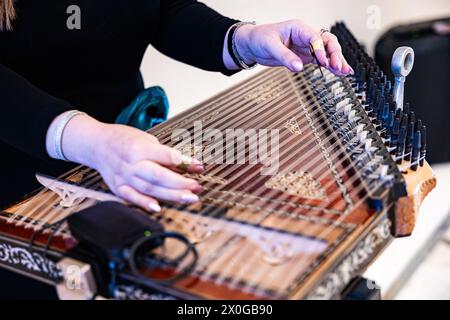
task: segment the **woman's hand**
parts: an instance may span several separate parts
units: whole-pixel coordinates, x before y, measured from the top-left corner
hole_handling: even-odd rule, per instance
[[[298,72],[302,70],[304,64],[315,62],[310,52],[310,46],[312,45],[319,64],[339,76],[353,73],[353,71],[343,56],[341,48],[336,37],[331,32],[324,32],[322,35],[311,27],[299,20],[290,20],[281,23],[260,25],[244,25],[238,28],[235,35],[236,49],[247,64],[251,64],[255,62],[267,66],[284,66],[294,72]],[[226,66],[230,69],[236,69],[236,66],[230,57],[224,54],[224,61]]]
[[[201,187],[195,180],[184,177],[177,172],[181,167],[190,172],[203,172],[203,166],[198,161],[184,156],[176,150],[158,143],[157,138],[137,129],[127,126],[102,123],[86,115],[79,115],[70,120],[65,128],[62,143],[62,148],[65,156],[68,160],[86,165],[99,171],[111,191],[122,198],[147,210],[160,211],[157,199],[186,203],[198,202],[198,197],[195,193],[200,191]]]

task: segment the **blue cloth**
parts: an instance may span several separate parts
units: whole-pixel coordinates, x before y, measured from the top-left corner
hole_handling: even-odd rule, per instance
[[[122,124],[127,125],[146,131],[152,127],[167,120],[169,105],[166,93],[160,86],[155,86],[146,89],[139,93],[139,94],[119,115],[116,120],[116,124]]]

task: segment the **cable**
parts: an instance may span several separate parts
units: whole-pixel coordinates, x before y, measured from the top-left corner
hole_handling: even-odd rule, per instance
[[[132,274],[138,278],[138,280],[152,287],[162,285],[168,285],[181,278],[186,276],[192,272],[198,260],[198,253],[194,245],[184,236],[178,233],[172,232],[165,232],[154,234],[148,237],[143,237],[133,243],[133,244],[127,252],[127,260]],[[145,246],[154,247],[154,243],[168,238],[175,239],[185,244],[186,246],[186,250],[172,261],[166,262],[169,264],[176,264],[183,260],[192,252],[193,257],[191,263],[187,266],[179,273],[172,277],[163,280],[157,279],[152,279],[150,280],[138,270],[138,264],[137,262],[139,258],[138,253],[146,248]]]
[[[53,231],[49,236],[46,243],[42,253],[44,261],[46,260],[50,260],[48,257],[48,253],[50,246],[52,240],[56,232],[58,231],[65,221],[65,219],[56,222],[55,223],[44,226],[34,231],[30,238],[29,243],[29,250],[38,253],[38,251],[33,247],[37,237],[43,232],[48,229],[53,229]],[[53,275],[49,273],[48,276],[52,278],[54,277]]]

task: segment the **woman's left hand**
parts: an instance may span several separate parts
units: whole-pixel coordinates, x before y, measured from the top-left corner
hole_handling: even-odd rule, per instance
[[[353,73],[353,71],[342,54],[341,47],[335,35],[329,32],[320,33],[300,20],[290,20],[284,22],[272,24],[258,25],[247,24],[240,27],[236,32],[235,39],[236,49],[246,63],[251,64],[255,62],[262,65],[269,66],[284,66],[294,72],[298,72],[302,70],[304,64],[315,62],[311,55],[310,48],[312,44],[315,54],[320,65],[328,69],[336,75],[343,76]],[[232,69],[234,62],[225,60],[225,64]]]

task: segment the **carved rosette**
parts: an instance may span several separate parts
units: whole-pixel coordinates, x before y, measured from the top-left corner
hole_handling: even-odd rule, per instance
[[[287,120],[287,121],[284,127],[285,128],[292,134],[295,135],[302,135],[302,131],[295,117],[290,118],[292,119]]]
[[[304,198],[308,198],[313,199],[322,200],[326,199],[326,193],[320,182],[315,179],[310,173],[302,171],[292,171],[285,174],[280,173],[270,178],[264,185],[268,188],[275,189],[281,191],[290,195],[298,196]]]

